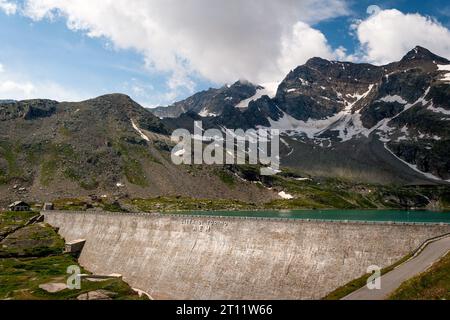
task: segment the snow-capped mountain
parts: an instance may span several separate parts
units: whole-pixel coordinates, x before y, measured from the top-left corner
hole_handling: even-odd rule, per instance
[[[305,64],[291,71],[279,85],[275,96],[264,95],[254,101],[247,101],[245,107],[238,104],[209,104],[207,109],[218,116],[203,119],[204,127],[249,128],[263,127],[280,129],[284,135],[283,142],[286,149],[282,161],[286,164],[300,167],[311,172],[336,174],[353,177],[355,170],[369,180],[374,180],[386,174],[386,179],[396,181],[400,175],[403,180],[415,182],[421,180],[450,181],[450,61],[434,54],[422,47],[415,47],[400,61],[383,66],[332,61],[314,57]],[[179,126],[190,127],[188,123],[202,115],[198,110],[196,114],[188,113],[167,123],[172,128]],[[259,93],[257,88],[248,92],[254,97]]]
[[[202,117],[215,117],[221,115],[223,111],[226,107],[233,107],[238,106],[242,108],[250,101],[258,98],[265,94],[269,94],[269,91],[262,87],[253,84],[247,81],[240,80],[231,85],[226,85],[218,89],[211,88],[205,91],[199,92],[184,100],[167,107],[159,107],[151,110],[155,115],[161,118],[177,118],[182,114],[188,112],[192,112],[196,113]]]

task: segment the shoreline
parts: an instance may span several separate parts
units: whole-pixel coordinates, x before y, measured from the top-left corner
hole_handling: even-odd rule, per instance
[[[75,214],[80,215],[87,214],[91,215],[124,216],[146,217],[175,218],[190,219],[188,218],[205,219],[220,219],[241,220],[245,220],[282,222],[286,222],[290,221],[294,222],[325,223],[358,224],[381,225],[407,225],[411,226],[424,225],[432,225],[443,226],[450,225],[450,221],[446,222],[442,221],[438,222],[424,222],[420,221],[414,222],[413,221],[369,220],[341,219],[306,218],[284,217],[269,217],[247,216],[238,216],[216,215],[199,214],[167,213],[161,213],[155,212],[151,213],[143,212],[122,212],[92,211],[67,211],[55,210],[53,211],[41,211],[41,215],[52,214]],[[450,214],[450,212],[447,212],[443,214]]]

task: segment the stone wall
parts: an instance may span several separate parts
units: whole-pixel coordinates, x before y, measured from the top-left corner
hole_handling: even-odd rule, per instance
[[[131,286],[145,291],[157,299],[308,299],[321,298],[332,290],[365,273],[368,266],[375,265],[382,267],[390,265],[421,245],[427,239],[450,231],[450,225],[416,225],[320,222],[312,222],[296,220],[174,216],[98,213],[45,212],[46,222],[60,228],[60,233],[66,240],[87,239],[86,244],[80,257],[80,263],[89,270],[98,274],[120,273]]]

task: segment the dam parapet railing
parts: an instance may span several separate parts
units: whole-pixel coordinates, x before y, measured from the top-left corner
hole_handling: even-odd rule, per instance
[[[374,225],[426,226],[450,226],[450,223],[442,222],[423,222],[389,221],[350,220],[332,219],[297,218],[273,217],[230,216],[222,215],[199,215],[182,213],[178,214],[174,213],[160,213],[130,212],[111,212],[99,210],[75,211],[54,210],[50,211],[41,211],[41,215],[52,214],[103,215],[108,216],[124,216],[137,217],[160,218],[195,219],[203,219],[207,220],[218,219],[240,221],[246,220],[255,221],[280,222],[305,223],[322,223],[345,224]]]

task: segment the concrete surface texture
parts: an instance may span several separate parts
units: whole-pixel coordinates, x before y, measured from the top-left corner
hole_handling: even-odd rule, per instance
[[[366,273],[368,267],[374,265],[385,267],[394,263],[419,246],[427,239],[449,232],[450,225],[403,225],[356,223],[315,222],[284,220],[149,215],[101,213],[45,212],[46,221],[59,229],[65,240],[86,239],[86,244],[80,256],[80,263],[93,273],[102,274],[119,273],[133,287],[145,291],[155,299],[316,299],[322,297],[334,289]]]

